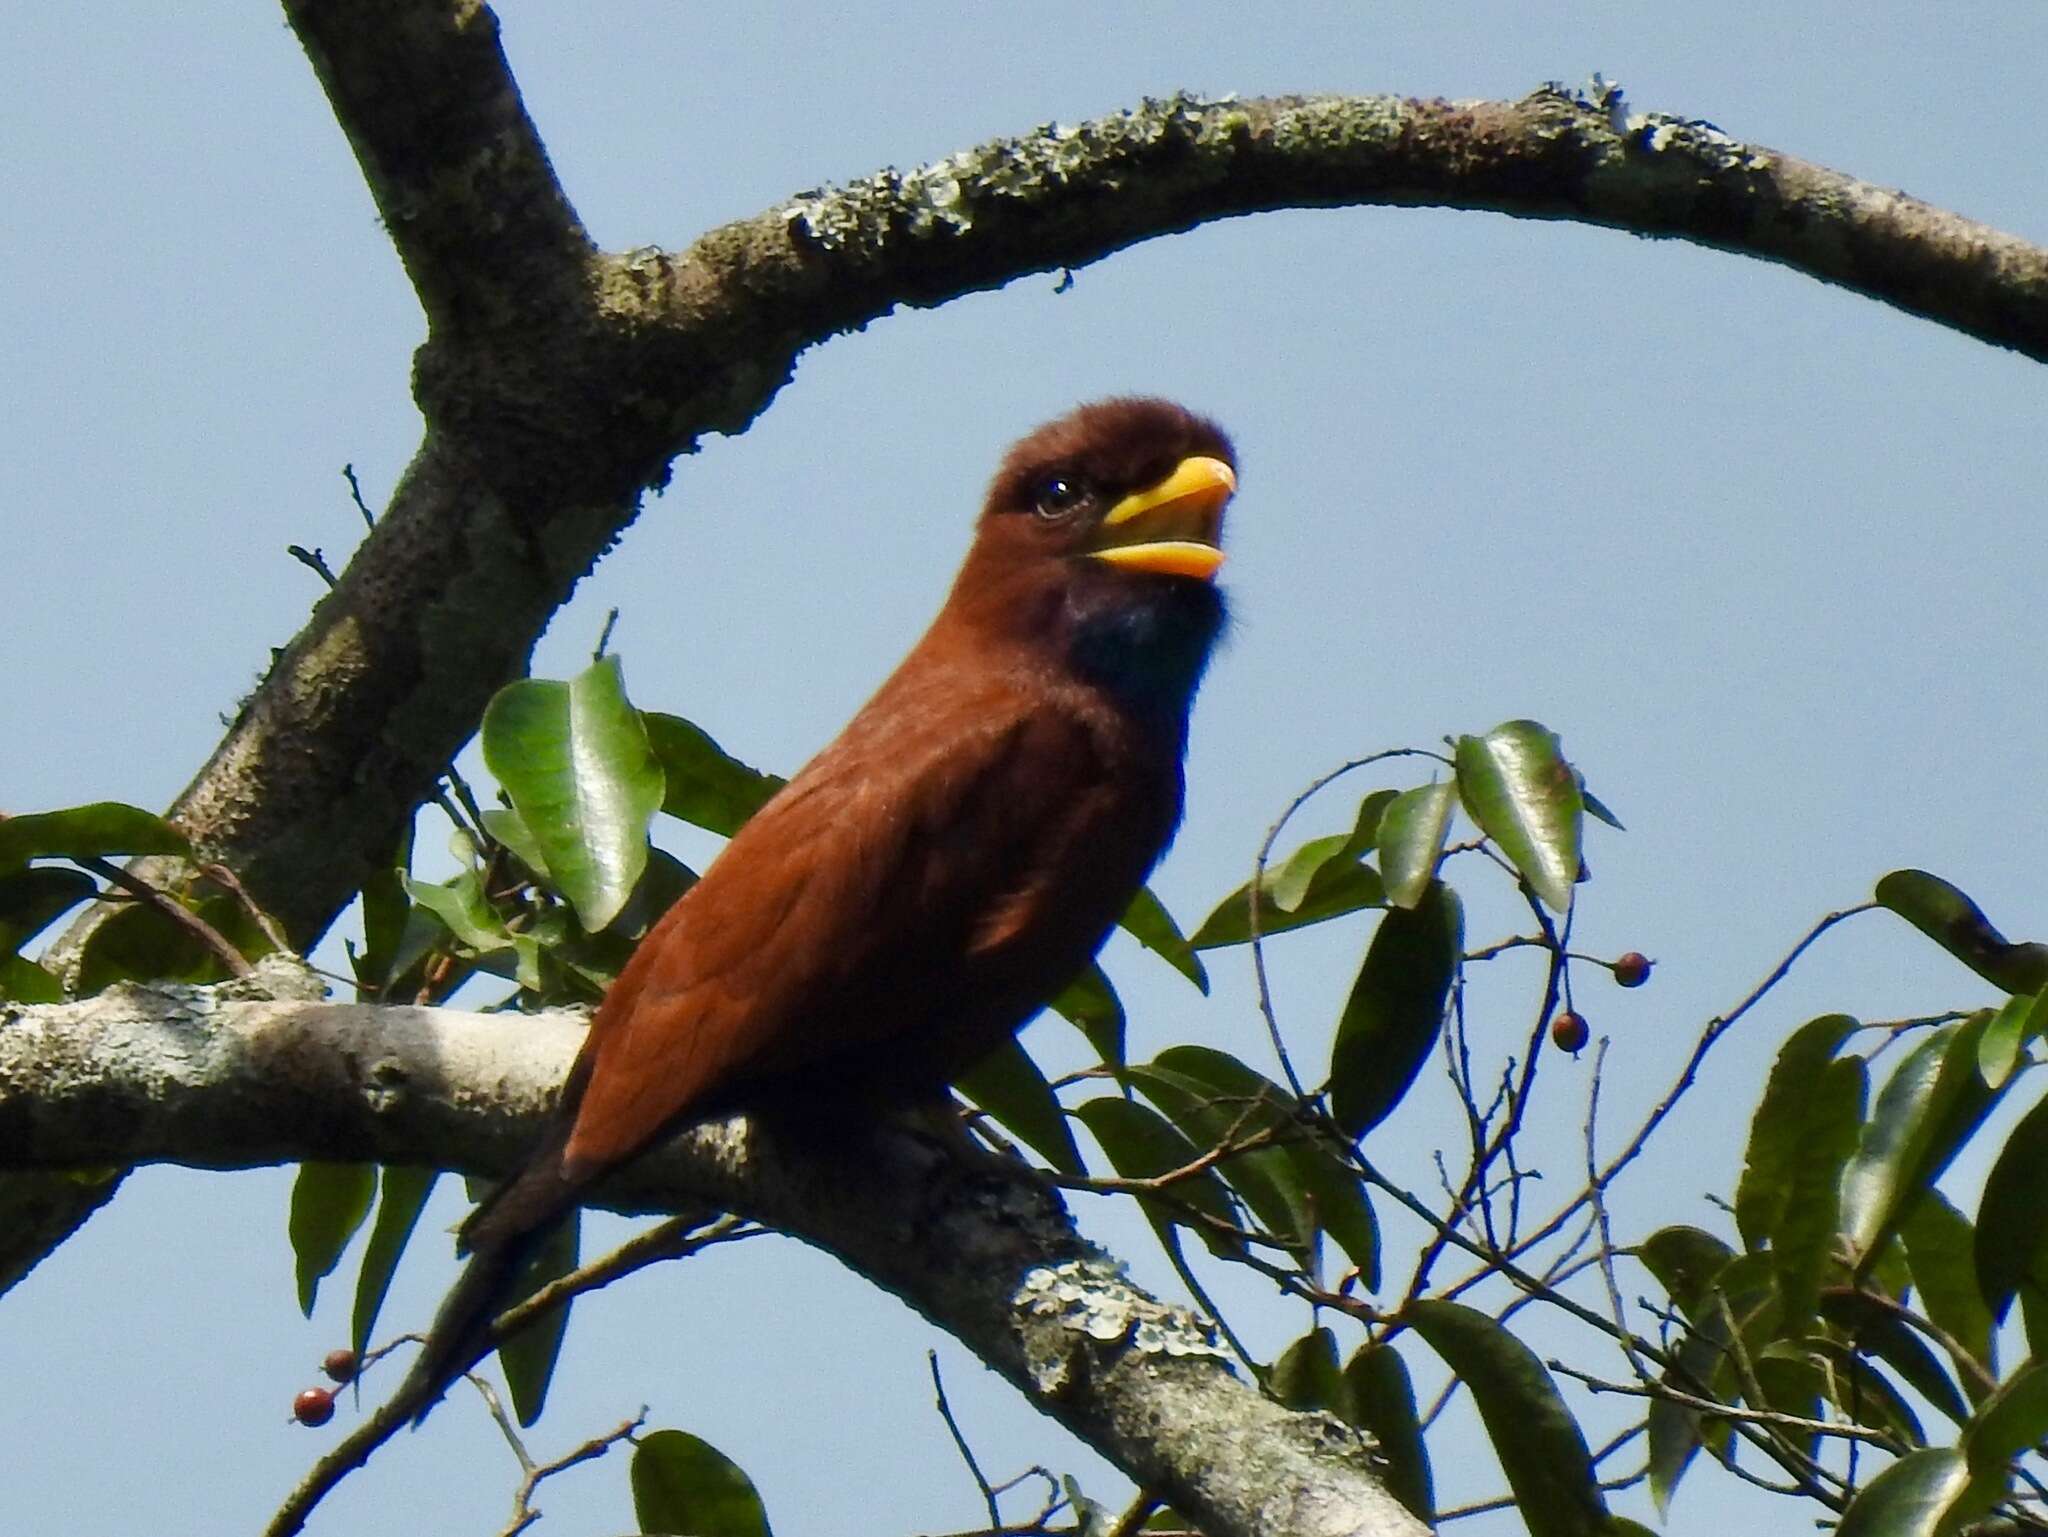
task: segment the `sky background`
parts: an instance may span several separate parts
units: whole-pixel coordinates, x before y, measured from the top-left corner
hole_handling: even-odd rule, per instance
[[[1603,1122],[1618,1133],[1657,1097],[1704,1019],[1735,1002],[1819,914],[1862,898],[1885,869],[1921,864],[1961,884],[2016,938],[2048,934],[2037,786],[2047,750],[2035,554],[2048,458],[2048,375],[2037,365],[1758,261],[1583,227],[1432,210],[1263,214],[1150,244],[1083,271],[1065,294],[1043,275],[819,347],[751,432],[703,444],[554,622],[534,670],[563,677],[586,659],[609,607],[636,702],[693,717],[746,760],[787,772],[825,741],[919,632],[946,589],[987,473],[1008,441],[1077,400],[1128,390],[1171,394],[1225,422],[1242,453],[1226,575],[1237,623],[1196,710],[1188,823],[1155,885],[1190,925],[1243,874],[1285,799],[1344,758],[1532,715],[1550,725],[1629,832],[1591,831],[1578,946],[1657,957],[1652,985],[1626,993],[1581,967],[1578,1004],[1612,1045]],[[18,812],[103,798],[167,805],[318,592],[284,545],[319,546],[338,567],[362,532],[340,466],[381,503],[418,440],[406,373],[422,320],[344,143],[291,32],[264,6],[66,8],[0,3],[0,164],[12,211],[0,241],[0,642],[13,678],[0,735],[0,808]],[[651,3],[503,6],[504,44],[567,190],[601,244],[672,246],[808,188],[1173,91],[1503,96],[1601,71],[1640,109],[1678,113],[2048,242],[2048,11],[2036,6],[1289,5],[709,6]],[[289,1401],[346,1333],[353,1252],[309,1324],[296,1311],[283,1221],[290,1176],[150,1170],[0,1306],[0,1474],[10,1531],[252,1531],[335,1435],[288,1424]],[[923,1351],[937,1347],[956,1413],[992,1475],[1045,1463],[1114,1501],[1121,1483],[954,1344],[819,1255],[770,1239],[648,1275],[580,1307],[535,1453],[547,1457],[651,1404],[650,1423],[700,1433],[748,1467],[785,1535],[948,1531],[980,1524],[980,1503],[932,1407]],[[1988,989],[1883,915],[1841,931],[1725,1043],[1665,1143],[1616,1200],[1624,1238],[1676,1219],[1727,1229],[1704,1197],[1733,1192],[1745,1119],[1783,1033],[1828,1009],[1878,1018],[1990,1000]],[[456,1401],[329,1499],[313,1530],[496,1530],[516,1473],[475,1402]],[[1193,1038],[1270,1069],[1239,951],[1217,956],[1211,1001],[1121,943],[1106,957],[1133,1010],[1133,1053]],[[1273,945],[1276,1002],[1306,1061],[1317,1064],[1369,922]],[[1669,1529],[1806,1530],[1814,1513],[1695,1471]],[[550,1533],[630,1529],[622,1455],[544,1487]],[[1537,1135],[1556,1190],[1572,1187],[1591,1060],[1545,1062]],[[1435,1073],[1370,1149],[1427,1190],[1430,1151],[1463,1135]],[[443,1191],[384,1310],[386,1330],[422,1326],[453,1270],[435,1237],[461,1208]],[[1517,1049],[1536,999],[1536,968],[1496,965],[1474,982],[1474,1035],[1496,1053]],[[1308,1323],[1258,1288],[1226,1284],[1235,1319],[1270,1354]],[[1446,1503],[1499,1489],[1454,1422],[1437,1452]],[[1162,1269],[1141,1226],[1089,1202],[1084,1218],[1156,1285]],[[1476,868],[1459,869],[1477,943],[1512,931],[1515,916]],[[1310,808],[1304,834],[1347,823],[1363,782]],[[1047,1062],[1075,1060],[1063,1025],[1026,1035]]]

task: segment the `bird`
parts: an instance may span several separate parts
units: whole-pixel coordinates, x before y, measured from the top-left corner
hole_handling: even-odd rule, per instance
[[[601,1002],[539,1145],[466,1221],[458,1242],[470,1257],[391,1406],[420,1423],[452,1382],[489,1351],[491,1318],[513,1296],[525,1260],[596,1182],[677,1130],[735,1111],[874,1115],[938,1100],[950,1082],[1011,1036],[1091,960],[1174,835],[1183,814],[1183,761],[1192,701],[1226,617],[1217,576],[1223,513],[1237,486],[1232,443],[1213,422],[1165,399],[1120,396],[1083,405],[1022,438],[999,463],[962,566],[933,624],[845,729],[741,827],[706,872],[645,935]]]

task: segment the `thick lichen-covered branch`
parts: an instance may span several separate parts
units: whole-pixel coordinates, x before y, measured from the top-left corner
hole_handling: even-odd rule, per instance
[[[1288,1412],[1235,1375],[1200,1320],[1137,1289],[1113,1260],[1079,1238],[1059,1201],[1036,1181],[991,1167],[962,1168],[951,1152],[894,1128],[837,1128],[829,1143],[736,1120],[703,1128],[648,1156],[598,1193],[601,1204],[639,1213],[715,1203],[818,1245],[953,1333],[1046,1411],[1218,1537],[1258,1534],[1418,1534],[1425,1529],[1382,1489],[1359,1434],[1328,1416]],[[267,960],[250,980],[217,987],[119,987],[94,1000],[0,1015],[0,1169],[37,1171],[161,1160],[224,1169],[298,1158],[436,1165],[488,1176],[506,1171],[537,1132],[583,1031],[575,1016],[531,1017],[509,1031],[503,1017],[432,1009],[325,1004],[287,962]]]

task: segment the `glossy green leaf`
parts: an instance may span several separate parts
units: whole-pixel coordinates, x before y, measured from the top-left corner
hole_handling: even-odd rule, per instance
[[[1209,1086],[1216,1094],[1245,1103],[1256,1101],[1264,1108],[1261,1123],[1280,1132],[1279,1151],[1292,1173],[1285,1187],[1312,1230],[1326,1234],[1357,1270],[1367,1291],[1379,1286],[1379,1247],[1377,1221],[1365,1195],[1362,1179],[1300,1117],[1300,1105],[1291,1094],[1225,1052],[1183,1044],[1161,1052],[1154,1065]]]
[[[518,811],[509,807],[484,808],[481,817],[484,831],[507,849],[544,884],[552,884],[545,853],[532,831]]]
[[[698,880],[697,872],[659,847],[650,847],[646,866],[628,901],[602,933],[625,942],[618,949],[618,961],[621,966],[632,948]]]
[[[573,1299],[545,1313],[528,1328],[501,1343],[497,1351],[519,1424],[530,1427],[541,1416],[573,1305]],[[578,1267],[581,1215],[579,1210],[547,1232],[536,1245],[534,1255],[521,1276],[516,1292],[504,1306],[511,1307]]]
[[[1139,888],[1119,925],[1145,948],[1160,956],[1205,994],[1209,993],[1209,980],[1203,963],[1169,912],[1148,886]]]
[[[0,999],[27,1004],[44,1004],[62,1001],[64,996],[62,985],[56,976],[40,965],[17,954],[0,954]]]
[[[1259,905],[1259,932],[1263,938],[1324,922],[1385,903],[1385,891],[1378,872],[1370,864],[1356,861],[1323,865],[1297,907],[1284,912],[1265,894]],[[1189,941],[1192,948],[1199,951],[1246,943],[1251,937],[1250,887],[1248,882],[1217,905]]]
[[[1715,1236],[1694,1226],[1673,1225],[1655,1231],[1637,1247],[1637,1256],[1687,1318],[1697,1321],[1706,1316],[1710,1289],[1736,1257],[1735,1251]]]
[[[1974,1226],[1974,1257],[1980,1291],[1994,1318],[2002,1321],[2021,1286],[2048,1287],[2048,1166],[2048,1099],[2032,1107],[2011,1130],[1988,1175]]]
[[[1319,1410],[1330,1412],[1349,1422],[1355,1420],[1349,1385],[1340,1369],[1335,1338],[1330,1329],[1318,1326],[1289,1344],[1266,1373],[1265,1386],[1269,1395],[1284,1406],[1298,1411]]]
[[[1954,1530],[1972,1480],[1964,1454],[1949,1447],[1912,1452],[1887,1468],[1862,1489],[1850,1503],[1836,1529],[1836,1537],[1943,1537]]]
[[[1388,1345],[1366,1345],[1354,1352],[1344,1370],[1357,1420],[1375,1439],[1387,1489],[1418,1519],[1433,1526],[1435,1518],[1433,1475],[1407,1367],[1399,1353]]]
[[[1419,904],[1433,879],[1444,847],[1457,794],[1455,782],[1446,781],[1411,789],[1398,795],[1387,808],[1379,828],[1380,870],[1391,905],[1408,910]]]
[[[107,801],[39,813],[22,814],[0,820],[0,872],[37,858],[51,857],[77,860],[154,854],[187,855],[191,849],[184,834],[157,815],[128,804]]]
[[[1083,1176],[1086,1171],[1063,1110],[1044,1076],[1021,1043],[1012,1037],[955,1080],[955,1086],[983,1111],[1041,1155],[1060,1173]]]
[[[486,900],[476,872],[465,871],[445,883],[426,883],[407,876],[402,879],[403,888],[416,907],[434,916],[459,943],[478,953],[488,953],[509,947],[511,939],[502,919]]]
[[[1980,1375],[1995,1376],[1993,1320],[1980,1288],[1977,1266],[1973,1259],[1974,1235],[1970,1223],[1936,1190],[1929,1190],[1908,1208],[1899,1227],[1903,1248],[1922,1308],[1931,1321],[1968,1353],[1968,1360],[1957,1360],[1958,1376],[1966,1394],[1976,1401],[1984,1396]]]
[[[289,1207],[288,1234],[294,1254],[298,1301],[303,1313],[310,1318],[316,1301],[319,1282],[335,1268],[344,1249],[368,1213],[376,1183],[376,1171],[371,1165],[309,1162],[300,1165]]]
[[[1854,1290],[1839,1288],[1830,1290],[1821,1300],[1821,1315],[1848,1340],[1852,1348],[1886,1363],[1922,1399],[1958,1424],[1970,1418],[1970,1406],[1937,1355],[1930,1349],[1919,1332],[1872,1298]]]
[[[1978,1044],[1992,1016],[1987,1012],[1931,1032],[1898,1065],[1877,1096],[1859,1146],[1843,1172],[1841,1220],[1844,1233],[1858,1256],[1870,1256],[1889,1233],[1902,1210],[1938,1177],[1963,1142],[1995,1104],[2000,1093],[1985,1084],[1978,1071]]]
[[[61,867],[35,866],[0,875],[0,954],[11,954],[71,908],[95,895],[98,883],[81,871]]]
[[[2036,993],[2048,985],[2048,944],[2010,942],[1995,928],[1975,902],[1955,886],[1925,871],[1905,869],[1888,873],[1878,881],[1874,897],[1982,977],[2010,993]]]
[[[1111,1066],[1121,1065],[1124,1059],[1126,1019],[1122,1005],[1110,980],[1097,963],[1091,963],[1046,1005],[1081,1030],[1104,1063]]]
[[[752,768],[724,751],[705,731],[683,718],[656,712],[641,712],[646,737],[664,773],[667,787],[659,809],[669,815],[728,838],[786,782],[781,777]]]
[[[1365,796],[1350,832],[1313,839],[1267,869],[1262,889],[1275,909],[1284,914],[1292,914],[1323,885],[1342,878],[1374,846],[1383,813],[1395,798],[1393,791],[1380,790]]]
[[[1608,1516],[1583,1435],[1539,1357],[1511,1333],[1482,1312],[1454,1302],[1426,1298],[1410,1304],[1403,1315],[1471,1393],[1531,1537],[1588,1537],[1604,1531]]]
[[[1446,1004],[1463,951],[1463,912],[1455,891],[1437,881],[1413,909],[1390,908],[1381,919],[1341,1015],[1333,1045],[1330,1072],[1332,1116],[1347,1135],[1357,1139],[1379,1124],[1408,1092],[1439,1037]]]
[[[1573,771],[1562,755],[1558,736],[1535,721],[1518,720],[1505,723],[1482,736],[1459,737],[1455,751],[1457,787],[1468,812],[1548,906],[1561,913],[1569,906],[1581,863],[1583,800]]]
[[[2024,1059],[2023,1054],[2028,1044],[2048,1033],[2048,989],[2039,994],[2013,996],[1996,1012],[1978,1045],[1978,1074],[1991,1086],[2003,1086]]]
[[[688,1433],[673,1429],[656,1431],[638,1438],[630,1467],[635,1516],[642,1532],[707,1537],[768,1537],[770,1529],[762,1502],[748,1475],[708,1443]]]
[[[525,678],[501,689],[485,710],[480,736],[483,756],[531,833],[553,881],[589,930],[607,926],[629,898],[645,864],[649,824],[664,799],[664,776],[638,712],[627,702],[618,658],[606,656],[568,682]]]
[[[1117,1096],[1102,1096],[1084,1102],[1074,1111],[1102,1148],[1118,1175],[1127,1179],[1151,1179],[1193,1164],[1203,1152],[1171,1122],[1146,1105]],[[1174,1182],[1165,1198],[1139,1197],[1149,1219],[1163,1235],[1166,1223],[1187,1225],[1214,1253],[1237,1253],[1242,1246],[1222,1231],[1197,1222],[1174,1205],[1181,1204],[1233,1228],[1241,1225],[1240,1217],[1221,1178],[1210,1168]]]
[[[381,1170],[375,1214],[359,1269],[352,1313],[351,1346],[359,1355],[369,1348],[375,1325],[396,1268],[439,1175],[436,1170],[410,1166],[389,1166]]]
[[[1866,1090],[1865,1063],[1854,1057],[1826,1062],[1815,1076],[1803,1111],[1805,1123],[1798,1133],[1797,1156],[1783,1172],[1786,1200],[1770,1239],[1776,1282],[1783,1312],[1782,1327],[1788,1331],[1803,1331],[1814,1318],[1822,1286],[1841,1265],[1838,1254],[1843,1170],[1859,1144]]]
[[[1760,1249],[1775,1234],[1791,1195],[1791,1181],[1805,1154],[1810,1106],[1820,1090],[1821,1074],[1859,1023],[1848,1015],[1834,1014],[1817,1018],[1796,1030],[1780,1049],[1752,1122],[1735,1204],[1737,1224],[1747,1248]]]

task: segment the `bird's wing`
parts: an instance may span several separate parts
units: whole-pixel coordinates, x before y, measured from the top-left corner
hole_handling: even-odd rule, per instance
[[[1016,690],[988,686],[963,691],[957,678],[928,697],[945,700],[943,719],[922,708],[923,697],[884,696],[747,824],[699,882],[643,942],[594,1021],[571,1091],[581,1090],[564,1151],[565,1173],[594,1172],[632,1154],[685,1114],[723,1108],[751,1082],[802,1071],[871,1043],[886,1050],[906,1031],[907,1016],[952,1006],[933,993],[966,982],[977,952],[1008,941],[1022,894],[1039,886],[1047,839],[1073,841],[1104,776],[1087,726]]]

